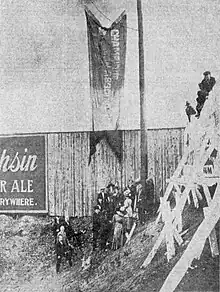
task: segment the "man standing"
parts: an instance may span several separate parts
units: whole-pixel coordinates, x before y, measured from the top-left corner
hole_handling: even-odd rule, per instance
[[[101,190],[99,194],[98,195],[97,200],[97,204],[101,207],[101,211],[105,210],[108,211],[109,205],[109,198],[106,192],[105,193],[105,188],[101,188]]]
[[[63,257],[66,257],[69,262],[69,265],[72,267],[71,253],[69,253],[69,248],[68,246],[63,239],[63,237],[60,233],[58,236],[58,240],[56,244],[56,251],[57,259],[56,268],[56,272],[59,273],[60,265]]]

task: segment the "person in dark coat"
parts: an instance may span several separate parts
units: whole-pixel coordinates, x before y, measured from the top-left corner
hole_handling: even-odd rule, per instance
[[[211,76],[211,72],[210,71],[206,71],[203,73],[204,77],[203,80],[198,85],[200,89],[197,93],[198,96],[196,100],[197,101],[197,105],[196,107],[197,113],[196,117],[199,118],[200,116],[200,114],[205,102],[208,97],[209,94],[216,82],[215,78]]]
[[[113,195],[112,196],[112,218],[116,211],[116,208],[122,206],[124,201],[124,197],[120,191],[119,192],[119,187],[117,186],[115,186]]]
[[[109,183],[107,187],[107,194],[110,196],[113,194],[115,185],[111,183]]]
[[[206,71],[203,73],[204,77],[200,84],[198,84],[200,89],[201,90],[207,94],[207,96],[212,89],[216,82],[215,78],[211,76],[211,72],[210,71]]]
[[[56,244],[56,255],[57,259],[56,268],[56,272],[59,273],[61,262],[64,257],[68,260],[70,267],[72,267],[72,265],[71,254],[69,250],[69,246],[67,245],[63,239],[63,237],[60,233],[58,236],[58,240]]]
[[[110,200],[107,193],[105,192],[105,188],[101,188],[101,192],[98,194],[97,201],[97,205],[101,206],[101,211],[106,210],[108,213],[109,204]]]
[[[154,204],[154,198],[155,182],[155,177],[152,173],[146,180],[145,189],[146,194],[145,207],[146,213],[150,214],[151,213],[153,212]]]
[[[103,251],[104,250],[107,248],[107,244],[110,238],[112,226],[111,220],[110,222],[109,217],[106,211],[103,211],[101,215],[101,219],[100,234],[100,247]]]
[[[198,118],[200,117],[200,114],[207,98],[208,98],[207,95],[207,93],[201,90],[197,92],[197,96],[199,97],[196,98],[197,104],[196,106],[197,114],[194,116]]]
[[[132,210],[134,210],[134,206],[136,194],[136,187],[134,182],[131,178],[128,183],[128,187],[130,191],[130,197],[132,201]]]
[[[188,118],[189,122],[191,122],[191,116],[196,114],[196,113],[195,109],[191,106],[189,102],[187,100],[186,104],[186,108],[185,111]]]
[[[85,234],[86,230],[82,230],[78,228],[78,230],[74,232],[73,243],[73,245],[80,249],[81,253],[83,251],[83,249],[82,251],[83,245],[85,241]]]
[[[92,229],[93,233],[93,249],[94,251],[97,247],[97,245],[100,233],[101,225],[100,209],[99,206],[96,206],[94,210],[93,217],[93,231]]]

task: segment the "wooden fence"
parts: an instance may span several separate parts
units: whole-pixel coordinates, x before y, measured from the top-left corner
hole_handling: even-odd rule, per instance
[[[140,136],[139,131],[123,131],[123,157],[121,165],[118,160],[104,139],[97,146],[97,151],[93,156],[90,165],[88,165],[89,155],[89,132],[79,133],[64,133],[48,134],[47,151],[49,208],[49,215],[63,215],[80,216],[91,215],[92,207],[95,203],[98,192],[102,186],[106,186],[110,182],[114,182],[118,181],[120,186],[124,186],[130,177],[138,179],[140,171],[139,167],[140,163]]]
[[[166,179],[170,178],[174,172],[183,154],[184,146],[184,128],[174,128],[170,129],[156,129],[148,130],[148,163],[149,175],[153,175],[155,179],[154,181],[155,185],[155,192],[154,196],[155,200],[159,202],[159,197],[163,195],[167,186]]]
[[[92,207],[95,203],[100,187],[105,186],[111,181],[113,182],[118,181],[120,185],[124,187],[130,178],[135,179],[140,176],[140,131],[122,131],[123,141],[123,157],[121,165],[104,139],[97,146],[97,150],[93,157],[90,165],[88,165],[89,153],[89,132],[77,133],[61,133],[47,134],[48,195],[49,201],[49,215],[56,215],[83,216],[91,215]],[[164,192],[166,185],[166,179],[170,177],[175,169],[183,153],[184,137],[184,128],[177,128],[175,129],[158,129],[148,130],[148,146],[149,174],[155,175],[155,200],[159,200],[159,196]]]

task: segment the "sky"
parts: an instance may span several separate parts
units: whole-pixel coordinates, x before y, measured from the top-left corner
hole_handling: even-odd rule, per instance
[[[0,27],[0,80],[0,97],[1,101],[0,114],[0,134],[47,132],[91,131],[91,102],[89,92],[88,48],[87,39],[87,30],[84,10],[85,4],[104,26],[108,27],[126,9],[128,25],[126,66],[124,96],[121,101],[121,117],[120,121],[121,129],[139,129],[139,118],[138,43],[136,0],[121,0],[117,1],[103,0],[46,0],[1,0]],[[147,128],[156,128],[179,127],[185,126],[187,121],[184,109],[186,99],[195,106],[196,93],[204,71],[210,70],[217,81],[216,87],[218,87],[220,56],[220,38],[219,34],[220,20],[220,6],[217,0],[196,1],[184,0],[142,0],[143,15],[145,66],[145,116]]]

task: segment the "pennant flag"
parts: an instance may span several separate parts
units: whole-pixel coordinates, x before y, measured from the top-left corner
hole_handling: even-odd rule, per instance
[[[114,130],[118,129],[120,116],[120,100],[123,93],[124,85],[125,66],[126,48],[127,26],[127,18],[124,11],[115,22],[113,22],[110,28],[103,27],[93,14],[87,8],[85,11],[87,22],[88,41],[89,61],[90,85],[90,93],[92,101],[93,131]]]
[[[121,162],[122,158],[122,131],[115,130],[117,131],[103,131],[91,132],[90,135],[90,147],[89,164],[91,163],[91,159],[92,155],[96,152],[96,146],[101,140],[105,138],[106,141],[120,162]]]

